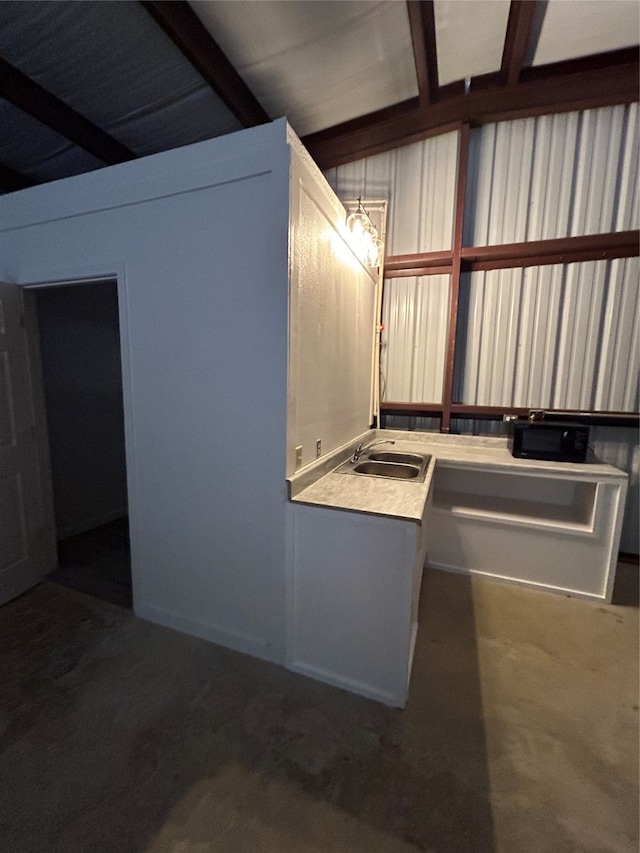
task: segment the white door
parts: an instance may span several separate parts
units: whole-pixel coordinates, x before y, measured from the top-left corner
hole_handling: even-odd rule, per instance
[[[40,581],[55,564],[55,541],[50,494],[50,475],[46,450],[38,440],[44,435],[42,388],[40,382],[37,341],[29,341],[27,334],[30,318],[25,318],[25,302],[22,288],[0,283],[0,605],[12,599]]]

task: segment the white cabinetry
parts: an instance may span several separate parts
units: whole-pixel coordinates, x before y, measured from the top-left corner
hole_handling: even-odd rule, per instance
[[[429,564],[437,568],[475,573],[565,592],[610,600],[626,489],[625,476],[607,478],[584,475],[577,469],[575,474],[508,470],[466,466],[439,459],[434,476],[431,521],[434,532],[430,548]]]
[[[291,556],[289,583],[288,668],[399,708],[405,704],[417,627],[418,600],[427,543],[426,525],[401,519],[294,504],[291,515]]]

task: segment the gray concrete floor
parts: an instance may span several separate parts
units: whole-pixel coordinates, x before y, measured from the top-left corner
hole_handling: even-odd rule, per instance
[[[612,606],[430,571],[423,585],[420,628],[408,707],[396,711],[267,664],[137,619],[131,612],[47,581],[0,609],[0,850],[10,853],[122,853],[289,853],[453,853],[460,851],[503,853],[636,853],[638,822],[638,606]]]

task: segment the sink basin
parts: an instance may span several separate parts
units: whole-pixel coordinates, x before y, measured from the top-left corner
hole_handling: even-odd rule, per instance
[[[427,454],[421,455],[407,452],[391,451],[370,452],[366,451],[357,463],[347,460],[336,469],[334,473],[371,476],[404,480],[416,482],[424,482],[431,455]]]
[[[369,460],[356,464],[353,469],[356,473],[395,478],[396,479],[416,479],[420,474],[420,468],[414,465],[394,463],[395,462],[375,461]]]
[[[403,463],[409,465],[415,465],[420,466],[425,460],[426,456],[396,451],[385,451],[383,452],[372,452],[367,454],[367,459],[379,462],[384,462]]]

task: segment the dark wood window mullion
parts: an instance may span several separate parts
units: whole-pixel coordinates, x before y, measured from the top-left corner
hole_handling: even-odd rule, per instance
[[[455,215],[452,254],[449,319],[443,390],[442,414],[440,432],[445,433],[450,432],[451,413],[456,336],[459,304],[459,297],[463,235],[464,213],[469,156],[470,134],[470,124],[463,124],[460,130],[458,160]]]

